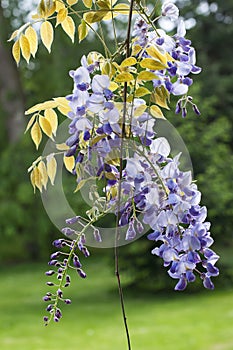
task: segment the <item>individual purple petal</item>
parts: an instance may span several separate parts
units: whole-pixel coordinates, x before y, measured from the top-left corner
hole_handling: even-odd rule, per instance
[[[211,280],[210,277],[205,275],[203,279],[203,284],[205,288],[213,290],[214,289],[214,285]]]
[[[187,281],[185,277],[181,277],[177,284],[176,285],[174,289],[178,291],[182,291],[186,288],[187,284]]]

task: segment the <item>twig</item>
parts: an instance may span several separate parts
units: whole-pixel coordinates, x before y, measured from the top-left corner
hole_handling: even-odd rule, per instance
[[[123,99],[124,107],[122,119],[122,133],[121,137],[120,158],[120,169],[118,189],[118,202],[117,219],[116,224],[115,245],[114,249],[115,263],[115,274],[117,279],[119,294],[122,313],[124,324],[127,340],[128,350],[131,350],[131,346],[130,337],[125,309],[123,292],[122,288],[120,275],[119,268],[119,259],[118,242],[120,233],[119,232],[120,210],[121,190],[121,186],[123,171],[123,149],[125,133],[125,127],[127,108],[127,82],[125,82],[124,86]],[[129,18],[127,31],[126,42],[125,41],[126,47],[126,58],[130,56],[130,40],[131,26],[134,0],[131,0],[130,5],[129,14]]]

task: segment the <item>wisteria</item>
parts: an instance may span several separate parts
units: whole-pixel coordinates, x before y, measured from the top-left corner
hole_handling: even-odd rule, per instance
[[[50,256],[49,269],[46,274],[50,279],[47,284],[54,292],[49,291],[42,300],[49,303],[46,309],[48,316],[43,317],[46,325],[53,319],[57,323],[62,317],[60,302],[70,304],[71,300],[64,297],[64,289],[70,285],[71,279],[69,272],[73,268],[82,279],[86,277],[81,261],[91,255],[87,246],[87,237],[91,236],[100,245],[105,242],[97,222],[110,213],[115,213],[115,229],[114,242],[116,269],[122,309],[124,316],[124,305],[118,265],[118,247],[122,241],[130,243],[145,233],[154,246],[151,253],[161,258],[168,271],[169,276],[176,280],[175,290],[182,291],[199,276],[206,289],[213,289],[214,285],[211,279],[220,273],[215,265],[219,257],[211,248],[213,241],[210,232],[210,224],[207,220],[207,208],[200,204],[201,195],[190,171],[183,171],[180,166],[181,152],[173,156],[171,146],[165,137],[157,135],[157,119],[165,119],[164,110],[169,109],[171,96],[176,99],[176,107],[174,113],[184,117],[193,112],[199,116],[200,112],[189,91],[195,75],[200,73],[201,69],[196,63],[196,52],[191,42],[186,36],[185,22],[179,15],[179,10],[173,2],[163,2],[158,15],[154,20],[156,8],[151,11],[139,1],[130,1],[130,5],[118,2],[113,4],[106,0],[84,3],[88,10],[76,12],[72,7],[77,1],[57,2],[40,2],[36,20],[43,19],[41,38],[47,50],[51,49],[51,36],[45,37],[51,30],[50,18],[55,12],[58,24],[63,23],[63,29],[73,41],[74,34],[71,15],[76,14],[81,20],[78,30],[80,42],[85,39],[91,29],[103,45],[105,54],[92,51],[82,56],[79,68],[69,71],[70,77],[73,81],[73,91],[65,97],[59,97],[32,107],[26,114],[34,113],[26,129],[31,129],[32,139],[38,149],[40,143],[42,131],[53,140],[57,129],[56,109],[69,119],[68,137],[64,137],[63,143],[56,145],[58,152],[38,158],[29,169],[32,185],[41,191],[46,188],[48,180],[54,185],[57,166],[56,157],[62,156],[66,168],[76,179],[76,191],[80,191],[86,184],[92,204],[85,216],[76,215],[67,219],[62,230],[63,238],[55,240],[52,245],[58,250]],[[111,52],[102,34],[102,28],[97,32],[94,27],[101,22],[112,20],[115,43],[115,51]],[[123,43],[118,43],[115,19],[119,14],[128,16],[127,37]],[[164,16],[176,25],[175,33],[171,35],[159,26],[159,20]],[[20,37],[28,24],[23,29],[16,31],[11,40]],[[130,342],[126,319],[124,318],[129,350]],[[14,58],[18,61],[17,52],[13,50]],[[88,185],[90,180],[96,183],[92,186]],[[22,49],[23,55],[27,60],[26,53]]]

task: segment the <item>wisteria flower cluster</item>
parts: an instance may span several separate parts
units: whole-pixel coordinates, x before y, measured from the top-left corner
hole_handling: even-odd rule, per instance
[[[65,237],[52,243],[59,250],[52,254],[49,264],[51,270],[45,272],[47,276],[56,276],[56,281],[49,281],[47,286],[56,287],[56,292],[48,292],[44,297],[44,301],[49,302],[47,309],[49,316],[43,317],[46,325],[52,319],[57,323],[62,316],[59,301],[70,304],[71,300],[63,297],[64,289],[70,285],[69,269],[75,269],[81,278],[87,277],[80,261],[80,254],[87,258],[90,254],[86,244],[87,236],[91,234],[100,245],[103,239],[96,223],[109,213],[115,213],[116,225],[114,245],[116,262],[118,263],[117,249],[123,232],[125,241],[129,243],[147,232],[149,240],[154,241],[156,245],[151,253],[162,258],[170,276],[178,281],[175,286],[175,290],[184,290],[189,282],[194,282],[197,275],[202,279],[204,287],[210,289],[215,288],[211,279],[220,273],[215,265],[219,257],[210,247],[214,243],[210,233],[210,223],[206,221],[207,209],[200,204],[201,194],[191,176],[191,171],[181,171],[179,163],[181,153],[172,158],[170,146],[166,138],[156,136],[156,119],[166,119],[162,111],[169,108],[169,102],[172,95],[178,98],[175,113],[186,117],[188,104],[198,116],[200,111],[188,93],[193,81],[192,74],[200,74],[201,68],[196,65],[196,52],[190,40],[186,38],[185,22],[179,17],[179,11],[175,4],[170,2],[164,3],[157,18],[152,20],[155,12],[149,13],[140,1],[131,0],[129,4],[105,0],[97,1],[82,1],[88,10],[82,13],[75,8],[77,1],[69,1],[40,1],[35,21],[42,20],[41,31],[41,40],[50,52],[51,47],[52,19],[56,17],[57,22],[70,37],[74,39],[72,14],[82,18],[78,29],[79,41],[83,41],[91,29],[104,46],[105,55],[94,51],[82,56],[80,68],[70,71],[70,76],[73,80],[73,90],[71,94],[38,104],[27,111],[26,114],[33,114],[27,127],[37,148],[41,141],[43,132],[53,140],[57,129],[57,110],[69,119],[68,137],[64,139],[64,143],[55,145],[59,152],[37,158],[29,169],[32,185],[40,190],[46,189],[48,180],[54,185],[57,163],[55,158],[62,154],[66,169],[76,177],[77,192],[91,180],[96,182],[95,189],[89,187],[89,196],[93,201],[93,205],[86,213],[86,217],[75,216],[67,219],[62,232]],[[11,40],[16,39],[13,50],[13,55],[18,63],[20,49],[26,61],[36,52],[35,43],[37,38],[30,22],[12,34]],[[112,20],[115,38],[115,51],[111,53],[100,31],[96,31],[95,26],[101,22]],[[117,43],[115,18],[119,15],[127,15],[129,20],[125,42]],[[178,25],[175,35],[170,35],[154,24],[164,15]],[[28,55],[23,44],[22,37],[28,41],[30,49]],[[131,36],[131,25],[134,13],[139,14],[134,22]],[[122,293],[118,268],[116,264],[119,290]],[[127,324],[124,319],[127,334]]]

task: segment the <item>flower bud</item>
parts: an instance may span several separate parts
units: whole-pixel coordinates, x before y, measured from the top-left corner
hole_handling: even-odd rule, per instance
[[[80,277],[82,278],[86,278],[86,273],[80,268],[78,268],[77,271]]]
[[[77,216],[70,218],[66,219],[66,223],[69,225],[71,225],[79,221],[80,217],[81,216]]]

